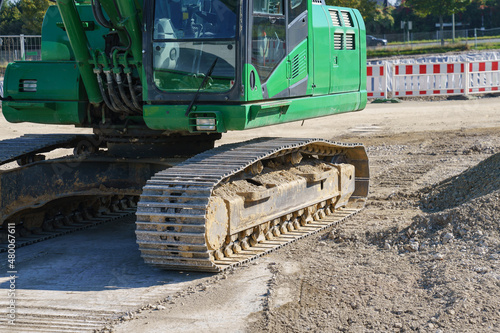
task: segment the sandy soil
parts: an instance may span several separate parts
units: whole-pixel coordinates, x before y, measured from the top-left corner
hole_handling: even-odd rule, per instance
[[[157,302],[144,305],[109,323],[104,331],[123,332],[451,332],[500,332],[500,240],[499,236],[500,208],[500,101],[497,97],[469,101],[407,102],[396,104],[370,104],[365,111],[286,125],[225,135],[222,142],[240,141],[258,136],[284,136],[317,137],[342,141],[361,141],[367,146],[371,164],[371,191],[366,209],[337,228],[310,237],[229,273],[199,279],[198,284],[172,296],[159,297]],[[6,124],[2,119],[0,139],[15,136],[19,133],[54,131],[46,126]],[[60,126],[57,131],[72,132],[72,128]]]

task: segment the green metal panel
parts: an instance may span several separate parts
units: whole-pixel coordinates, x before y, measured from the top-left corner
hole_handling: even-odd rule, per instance
[[[291,51],[288,57],[288,62],[290,67],[288,76],[289,82],[289,86],[293,85],[307,77],[308,73],[308,69],[307,62],[308,62],[307,51],[308,40],[306,39],[299,44],[295,49]]]
[[[143,110],[145,124],[151,129],[166,130],[176,132],[185,132],[189,131],[190,125],[190,120],[185,114],[187,106],[185,105],[144,105]],[[246,115],[247,111],[247,107],[243,105],[196,105],[191,112],[195,112],[199,114],[203,111],[211,113],[216,112],[221,115],[224,126],[224,130],[239,129],[243,129],[247,120]]]
[[[5,118],[11,122],[28,122],[58,124],[81,124],[85,116],[86,108],[86,96],[76,62],[58,62],[16,62],[9,65],[6,70],[4,82],[4,97],[13,100],[4,100],[2,105]],[[23,88],[25,81],[30,85]]]
[[[308,74],[307,67],[307,40],[304,40],[293,50],[289,54],[277,67],[270,76],[267,81],[267,87],[269,98],[272,98],[276,95],[281,93],[294,84],[305,78]]]
[[[204,112],[209,113],[216,112],[220,121],[223,125],[222,130],[218,128],[219,132],[234,130],[241,130],[300,120],[363,109],[362,96],[357,92],[350,93],[297,98],[239,105],[197,105],[193,112],[202,116]],[[185,115],[186,105],[144,105],[144,119],[148,127],[152,129],[165,130],[177,132],[185,132],[190,126],[190,120]]]
[[[6,70],[4,82],[4,97],[11,97],[15,100],[49,100],[53,101],[62,100],[79,100],[85,98],[84,92],[80,84],[80,77],[77,64],[73,61],[55,61],[51,62],[43,61],[20,61],[9,64]],[[22,91],[20,86],[22,80],[37,80],[36,91]]]
[[[350,93],[331,95],[326,95],[311,97],[306,97],[291,99],[289,107],[286,110],[284,107],[272,109],[265,109],[255,115],[255,117],[247,122],[245,129],[258,127],[318,117],[353,111],[360,110],[360,95],[356,92]],[[286,101],[280,101],[283,103]]]
[[[289,85],[288,83],[289,63],[286,57],[275,69],[267,81],[267,88],[269,99],[287,89]]]
[[[76,101],[41,102],[30,101],[26,102],[12,101],[2,101],[3,113],[7,121],[14,123],[23,122],[28,122],[44,124],[78,125],[83,123],[86,109],[88,103]]]
[[[335,11],[339,14],[342,26],[333,26],[330,19],[331,29],[332,33],[330,35],[332,48],[331,53],[332,64],[331,71],[331,82],[330,93],[338,93],[350,91],[355,91],[359,90],[360,80],[360,69],[359,34],[359,28],[352,9],[337,7],[330,7],[328,6],[323,8],[328,15],[330,10]],[[335,41],[335,35],[342,37],[340,46],[339,41]],[[349,37],[353,39],[352,43],[347,42]],[[351,19],[345,20],[346,15]]]

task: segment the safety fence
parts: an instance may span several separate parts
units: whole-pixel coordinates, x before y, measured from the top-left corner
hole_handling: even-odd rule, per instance
[[[368,98],[408,97],[423,96],[456,95],[465,95],[498,92],[500,91],[500,69],[498,60],[489,60],[487,61],[414,64],[395,64],[385,63],[367,66],[367,84]]]
[[[414,32],[410,31],[393,34],[373,34],[374,37],[387,40],[387,43],[391,43],[392,45],[399,44],[440,44],[442,38],[446,40],[447,43],[451,42],[463,44],[471,44],[490,43],[494,40],[498,40],[500,33],[500,27],[488,29],[481,28],[463,29],[456,29],[453,35],[453,30],[448,27],[442,32],[438,29],[431,32]]]
[[[11,35],[7,36],[3,35],[0,35],[0,65],[11,62],[15,61],[24,60],[41,60],[41,36],[35,35]]]

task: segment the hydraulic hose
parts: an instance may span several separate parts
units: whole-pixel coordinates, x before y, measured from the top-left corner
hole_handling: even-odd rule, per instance
[[[132,99],[132,102],[136,110],[140,113],[142,113],[142,108],[141,104],[138,99],[134,87],[133,80],[131,72],[132,72],[130,66],[129,68],[128,59],[128,55],[132,53],[130,51],[126,51],[124,57],[124,73],[126,74],[130,95]]]
[[[111,103],[113,107],[113,109],[116,112],[124,111],[124,109],[123,105],[119,100],[116,95],[114,88],[114,84],[112,76],[110,71],[105,71],[105,76],[106,74],[108,92],[109,94]]]
[[[111,22],[105,19],[100,2],[98,1],[100,0],[91,0],[92,11],[95,19],[97,23],[106,28],[111,29],[113,28]]]
[[[125,32],[128,40],[128,45],[124,47],[120,46],[114,46],[111,50],[111,52],[114,52],[115,50],[124,51],[124,52],[129,50],[131,48],[132,42],[130,35],[127,29],[122,30]]]
[[[132,101],[136,109],[140,112],[142,112],[142,107],[141,107],[136,95],[133,84],[132,79],[131,73],[130,72],[126,74],[130,92],[132,99]]]
[[[123,82],[121,76],[121,74],[117,73],[115,75],[115,79],[117,84],[120,95],[122,100],[131,111],[137,111],[135,107],[126,94],[123,86]]]
[[[116,96],[119,98],[121,97],[121,98],[120,102],[124,103],[127,108],[129,112],[131,112],[135,111],[135,107],[134,106],[127,95],[126,94],[123,85],[122,77],[121,75],[123,71],[118,61],[118,49],[115,49],[112,54],[113,69],[113,73],[115,74],[114,78],[117,85],[120,96]],[[127,55],[127,53],[125,53],[125,58]]]
[[[103,97],[103,99],[107,107],[114,112],[118,112],[118,110],[114,108],[114,107],[111,103],[106,92],[104,88],[104,85],[101,76],[100,69],[99,71],[95,71],[95,73],[97,77],[97,79],[101,94]]]

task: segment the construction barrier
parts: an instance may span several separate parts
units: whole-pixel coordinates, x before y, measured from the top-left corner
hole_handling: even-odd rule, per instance
[[[387,77],[386,63],[379,65],[367,65],[367,86],[368,98],[387,98],[387,87],[388,89],[387,81]]]
[[[469,79],[467,83],[468,84],[466,88],[468,93],[481,93],[498,92],[500,87],[500,80],[499,61],[480,61],[478,62],[472,62],[468,64]]]
[[[500,61],[493,60],[489,61],[438,63],[414,64],[392,64],[386,63],[375,65],[367,64],[367,92],[368,98],[404,97],[449,95],[461,95],[500,92]]]
[[[394,65],[392,91],[393,97],[418,96],[443,95],[459,95],[465,93],[464,83],[465,77],[465,63],[441,63],[439,64],[424,64],[402,65]]]

